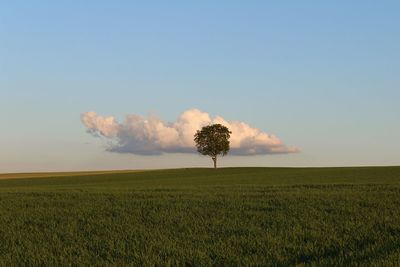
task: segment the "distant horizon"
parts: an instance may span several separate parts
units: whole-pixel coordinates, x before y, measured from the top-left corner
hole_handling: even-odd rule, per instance
[[[207,169],[214,170],[213,166],[205,166],[203,167],[188,167],[166,168],[159,168],[137,169],[110,169],[88,170],[78,170],[56,171],[45,171],[23,172],[10,172],[0,173],[0,179],[5,179],[1,177],[2,175],[25,174],[78,174],[76,175],[85,174],[89,175],[92,174],[97,174],[113,172],[121,172],[119,173],[128,172],[132,172],[166,170],[173,170],[196,169]],[[396,167],[400,167],[400,165],[360,165],[356,166],[225,166],[219,167],[215,170],[221,169],[238,168],[257,168],[286,169],[284,168],[293,169],[310,169],[314,168],[318,169],[331,168],[375,168]],[[27,176],[26,179],[31,176]]]

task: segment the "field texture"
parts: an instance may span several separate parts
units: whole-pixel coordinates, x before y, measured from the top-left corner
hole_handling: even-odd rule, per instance
[[[134,172],[67,174],[67,176],[44,174],[28,179],[28,174],[3,177],[0,181],[0,265],[38,266],[83,265],[102,266],[106,265],[155,266],[302,266],[400,266],[400,167],[380,167],[376,168],[261,168],[189,169]]]

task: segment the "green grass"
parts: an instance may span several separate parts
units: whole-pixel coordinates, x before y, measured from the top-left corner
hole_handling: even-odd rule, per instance
[[[400,167],[367,167],[363,168],[249,168],[160,170],[137,172],[77,173],[52,178],[46,173],[42,179],[37,174],[31,179],[15,176],[0,180],[0,264],[5,265],[115,265],[150,266],[157,265],[222,266],[290,266],[294,265],[337,266],[398,266],[400,259]]]

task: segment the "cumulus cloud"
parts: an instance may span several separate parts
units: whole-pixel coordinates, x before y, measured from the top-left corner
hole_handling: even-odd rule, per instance
[[[120,153],[128,153],[142,155],[160,155],[164,153],[196,153],[195,144],[193,140],[196,131],[207,125],[219,123],[229,128],[232,132],[230,142],[231,149],[230,153],[236,155],[254,155],[295,153],[299,151],[296,147],[289,147],[283,144],[281,140],[274,135],[266,133],[243,122],[235,121],[228,121],[219,116],[211,117],[208,113],[195,109],[190,109],[182,113],[175,122],[165,122],[155,116],[149,116],[145,117],[132,114],[125,117],[124,121],[120,123],[113,117],[105,117],[97,115],[95,112],[86,112],[81,115],[81,119],[88,132],[95,136],[100,136],[110,141],[108,151]]]

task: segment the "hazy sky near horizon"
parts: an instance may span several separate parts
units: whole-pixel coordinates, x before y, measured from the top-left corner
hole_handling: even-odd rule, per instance
[[[211,160],[195,154],[168,154],[147,156],[105,151],[106,141],[88,134],[80,119],[81,113],[93,111],[102,116],[112,116],[121,123],[127,114],[152,115],[168,122],[174,122],[182,112],[195,108],[230,121],[241,121],[264,132],[276,135],[286,145],[301,148],[301,153],[247,156],[229,156],[220,161],[222,166],[338,166],[361,165],[400,165],[400,28],[400,1],[136,1],[16,1],[0,2],[0,172],[113,169],[163,168],[201,166],[211,166]]]

